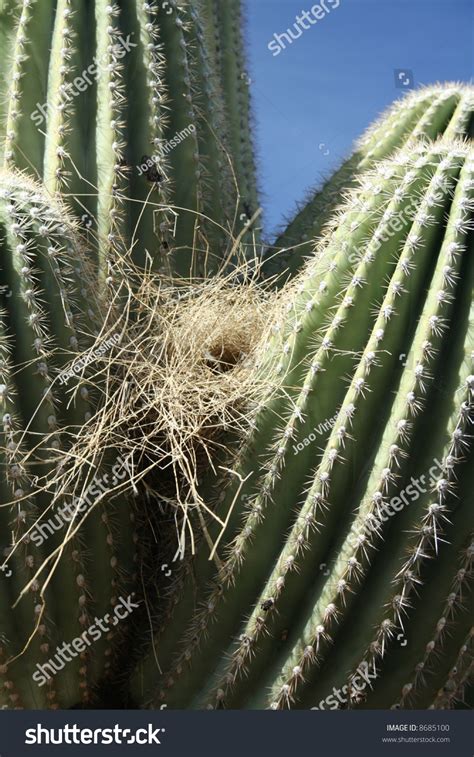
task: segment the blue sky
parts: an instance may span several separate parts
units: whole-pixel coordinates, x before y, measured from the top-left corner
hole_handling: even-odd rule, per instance
[[[293,212],[296,202],[304,199],[306,191],[334,169],[350,151],[352,143],[378,114],[404,92],[395,86],[394,69],[412,70],[415,85],[446,81],[470,81],[474,75],[474,3],[470,0],[340,0],[340,4],[275,57],[267,46],[274,34],[285,31],[302,11],[311,9],[314,0],[247,0],[246,40],[256,125],[256,138],[266,231],[273,231]],[[335,0],[327,0],[326,6],[336,5]]]

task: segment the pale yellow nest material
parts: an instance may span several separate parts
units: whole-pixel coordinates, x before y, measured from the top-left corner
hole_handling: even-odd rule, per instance
[[[190,512],[198,509],[200,518],[205,510],[212,517],[212,508],[200,497],[198,483],[200,476],[225,460],[228,442],[236,442],[249,431],[253,409],[263,390],[255,371],[259,346],[274,311],[272,296],[245,267],[227,276],[222,275],[203,282],[172,282],[132,269],[128,260],[121,271],[117,262],[109,305],[102,314],[102,327],[87,353],[96,355],[77,376],[68,392],[72,404],[84,386],[95,399],[95,410],[82,427],[62,427],[62,435],[69,435],[70,448],[61,452],[59,463],[38,482],[37,492],[46,491],[50,500],[49,512],[65,497],[82,497],[93,478],[111,470],[118,457],[125,462],[127,476],[96,497],[95,505],[126,491],[171,509],[174,514],[179,552],[194,548],[194,536],[187,520]],[[67,540],[74,537],[84,516],[78,514],[68,529]],[[101,353],[103,343],[114,345]],[[42,448],[48,447],[47,440],[42,439]],[[56,457],[51,446],[51,460]]]

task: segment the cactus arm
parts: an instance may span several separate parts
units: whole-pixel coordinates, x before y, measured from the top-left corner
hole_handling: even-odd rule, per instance
[[[46,100],[48,107],[47,130],[44,149],[43,178],[46,187],[52,193],[68,187],[71,173],[65,166],[67,135],[71,133],[77,134],[78,130],[71,129],[72,111],[78,106],[70,105],[68,93],[74,74],[74,60],[77,55],[74,39],[77,35],[77,27],[80,17],[74,10],[74,4],[68,0],[60,0],[57,5],[52,36],[52,47],[47,82]]]
[[[95,136],[97,175],[97,194],[96,227],[99,247],[98,267],[102,277],[109,272],[109,263],[116,252],[124,252],[128,241],[123,230],[123,208],[119,198],[121,192],[127,192],[126,156],[124,135],[125,129],[123,65],[117,54],[120,36],[122,31],[120,25],[120,10],[117,3],[108,3],[104,0],[100,0],[95,4],[96,24],[96,58],[101,72],[97,80],[97,111],[95,127]]]
[[[212,219],[220,218],[224,219],[225,229],[219,229],[213,224],[206,223],[205,217],[202,222],[206,240],[211,249],[207,265],[200,263],[200,270],[205,276],[215,273],[223,256],[222,251],[227,249],[231,243],[229,238],[235,212],[235,189],[229,159],[223,152],[226,148],[225,141],[228,121],[223,102],[224,96],[216,71],[217,67],[215,50],[212,44],[207,44],[205,10],[201,1],[191,3],[190,13],[193,21],[188,33],[188,45],[193,52],[194,61],[192,66],[193,86],[198,95],[196,99],[196,111],[200,149],[203,156],[203,174],[205,189],[203,197],[205,216]],[[215,245],[218,255],[212,250]]]
[[[234,159],[234,169],[241,199],[238,209],[238,215],[246,212],[244,204],[250,208],[253,214],[258,206],[258,195],[255,176],[255,164],[254,149],[251,137],[252,132],[249,81],[244,60],[244,52],[239,31],[242,24],[242,6],[240,0],[232,0],[222,3],[217,0],[207,0],[208,14],[212,20],[215,31],[216,49],[229,126],[228,141],[231,155]]]
[[[306,256],[312,252],[313,240],[320,236],[328,220],[339,202],[340,193],[354,185],[354,179],[358,172],[367,169],[374,161],[384,159],[397,148],[401,148],[409,140],[435,139],[446,131],[446,138],[462,137],[469,134],[472,127],[472,88],[468,85],[448,85],[428,87],[412,94],[397,103],[372,126],[358,142],[354,153],[322,188],[314,194],[298,213],[268,251],[270,258],[266,264],[268,274],[282,274],[278,280],[280,284],[293,276]],[[288,250],[290,254],[274,256],[275,250]],[[281,273],[286,267],[287,273]]]
[[[7,197],[13,204],[8,206],[8,215],[4,217],[4,242],[6,246],[2,255],[4,275],[8,277],[12,292],[12,298],[9,302],[9,324],[16,334],[14,360],[27,366],[15,379],[19,402],[18,413],[33,418],[31,431],[41,434],[51,433],[60,399],[57,391],[52,387],[47,345],[49,329],[47,313],[41,302],[43,293],[38,287],[41,277],[44,284],[48,275],[61,278],[61,272],[58,265],[61,251],[58,241],[59,227],[63,228],[63,216],[48,212],[47,222],[35,221],[32,210],[40,216],[45,208],[37,194],[31,206],[20,199],[26,187],[8,179],[2,183]],[[46,554],[31,545],[25,559],[29,569],[18,570],[18,560],[14,558],[17,570],[9,588],[17,593],[9,598],[12,604],[20,594],[19,582],[24,581],[23,585],[33,580],[32,589],[36,583],[35,595],[39,593],[40,586],[31,576]],[[18,613],[22,621],[15,638],[15,643],[20,645],[18,653],[34,628],[41,604],[35,596],[34,609],[27,618],[25,612],[31,603],[29,597]],[[47,642],[44,637],[52,633],[50,625],[46,620],[40,646],[39,639],[32,644],[27,655],[26,672],[31,675],[32,659],[44,659],[43,647]],[[53,272],[51,264],[32,266],[32,250],[30,232],[39,232],[36,264],[42,256],[48,260],[48,250],[55,249],[54,266],[58,268]],[[71,608],[59,605],[48,617],[68,630],[73,626]],[[68,586],[68,595],[77,588],[72,571],[68,562],[63,574],[63,587]],[[78,670],[77,662],[66,675],[60,674],[57,681],[57,688],[61,691],[63,683],[67,687],[67,676]],[[40,693],[36,693],[30,684],[24,692],[24,699],[29,694],[32,707]],[[50,438],[51,447],[59,451],[61,442],[59,435],[53,434]],[[47,702],[53,707],[56,703],[56,691],[54,687],[48,691]],[[32,362],[30,357],[32,342],[36,345],[37,357]],[[44,458],[51,452],[38,448],[37,455]],[[44,398],[37,411],[34,401],[35,396]],[[32,514],[26,507],[25,515],[30,526]],[[11,271],[8,266],[10,248],[13,252]],[[14,670],[21,667],[17,661],[12,666]],[[20,546],[19,554],[25,553],[26,549]],[[74,316],[69,312],[70,325]],[[42,473],[40,465],[35,471]],[[63,297],[67,296],[63,287]]]
[[[196,238],[198,222],[196,214],[202,210],[203,198],[203,166],[197,132],[195,129],[177,148],[170,152],[169,161],[173,183],[173,205],[179,214],[174,244],[175,270],[179,276],[188,276],[194,272],[193,245]],[[165,13],[160,16],[163,45],[163,52],[166,59],[176,61],[175,66],[168,66],[166,81],[170,99],[169,106],[169,117],[166,134],[168,141],[196,123],[196,107],[191,68],[191,52],[186,43],[186,29],[189,22],[189,4],[173,5],[173,13],[169,14]]]
[[[423,317],[412,347],[414,366],[425,366],[428,362],[423,346],[428,342],[432,344],[435,351],[441,346],[441,335],[434,334],[432,323],[437,324],[444,316],[449,307],[449,297],[439,298],[439,291],[448,294],[450,287],[445,280],[444,265],[454,263],[450,245],[454,240],[456,244],[463,244],[465,233],[457,231],[458,212],[463,219],[466,213],[465,206],[461,201],[469,195],[469,171],[464,171],[464,177],[458,184],[454,205],[451,210],[450,223],[429,297],[425,305]],[[419,396],[421,402],[423,393],[418,376],[414,370],[407,370],[404,374],[393,408],[394,417],[387,427],[387,439],[383,441],[367,487],[366,501],[373,515],[377,515],[378,500],[375,495],[384,491],[383,474],[388,471],[395,473],[394,459],[390,464],[390,451],[393,444],[404,446],[406,438],[411,434],[417,412],[414,403]],[[299,666],[305,671],[304,651],[308,645],[314,646],[315,632],[321,626],[324,630],[328,635],[335,622],[329,617],[324,623],[324,611],[332,602],[341,612],[340,603],[335,602],[335,596],[326,595],[323,589],[319,603],[321,608],[320,613],[307,626],[313,633],[303,635],[298,641],[296,648],[299,654],[291,654],[285,664],[286,679],[284,674],[273,690],[273,699],[279,706],[288,691],[284,687],[289,685],[292,697],[301,680],[289,673]],[[334,569],[343,572],[344,576],[336,575],[333,584],[333,592],[338,590],[337,580],[347,580],[348,562],[351,556],[343,547],[340,552]],[[360,533],[365,537],[367,530],[362,516],[361,522],[357,524],[347,539],[349,550],[353,550],[354,536]],[[359,546],[356,539],[356,558],[360,563],[366,547],[366,538]],[[403,428],[403,439],[397,438],[398,428]],[[433,179],[433,190],[440,185]],[[420,228],[414,232],[419,235],[422,230]],[[379,601],[371,606],[380,607]],[[407,397],[413,403],[408,406]],[[427,211],[423,209],[420,214]]]
[[[127,596],[131,590],[135,534],[128,503],[122,499],[102,506],[91,507],[79,531],[76,520],[63,527],[57,511],[70,501],[65,490],[40,493],[33,476],[54,475],[56,467],[66,456],[72,434],[80,433],[94,403],[94,393],[87,381],[79,379],[73,395],[57,380],[56,371],[89,346],[96,327],[95,297],[89,287],[90,276],[76,223],[70,220],[67,210],[40,187],[22,175],[2,171],[0,207],[2,266],[2,282],[11,289],[11,297],[4,297],[5,340],[13,331],[15,340],[2,370],[14,365],[4,377],[2,396],[4,434],[15,446],[2,448],[2,460],[7,455],[13,492],[2,488],[1,534],[16,532],[13,554],[5,555],[17,569],[0,600],[10,608],[0,630],[9,641],[2,650],[2,675],[7,682],[8,707],[17,701],[27,708],[68,706],[92,703],[99,680],[110,672],[121,636],[114,628],[95,643],[93,657],[88,649],[72,660],[42,690],[31,679],[36,665],[55,655],[56,646],[80,636],[94,621],[112,609],[119,596]],[[47,529],[44,544],[32,540],[21,542],[27,531],[51,519],[59,526],[53,533]],[[30,638],[30,643],[21,657],[13,660]],[[67,427],[62,426],[67,405]],[[16,518],[20,506],[25,516]],[[4,505],[12,501],[16,503],[9,508]]]
[[[401,608],[401,616],[395,597],[411,594],[417,586],[405,580],[411,570],[417,579],[423,564],[425,555],[435,555],[435,540],[424,531],[424,525],[433,525],[433,518],[430,514],[434,495],[431,491],[426,497],[411,502],[397,518],[401,517],[401,522],[394,534],[412,532],[418,537],[407,544],[398,540],[386,543],[383,558],[384,566],[373,590],[365,592],[359,600],[368,610],[362,627],[359,614],[353,621],[350,631],[351,643],[347,645],[347,653],[340,654],[336,662],[330,656],[324,673],[313,692],[313,703],[325,696],[334,684],[342,686],[346,682],[344,672],[351,666],[354,672],[362,661],[371,666],[383,655],[385,647],[397,630],[404,630],[407,622],[405,614],[409,609],[409,604]],[[454,372],[450,379],[443,378],[443,394],[453,399],[454,407],[448,424],[449,434],[446,441],[446,419],[440,415],[436,436],[432,433],[434,440],[420,459],[416,458],[410,466],[410,472],[417,476],[431,468],[433,460],[452,460],[452,456],[461,461],[465,451],[463,437],[466,420],[461,391],[472,368],[470,355],[472,342],[472,324],[462,328],[461,333],[465,335],[465,354],[460,373]],[[456,244],[450,246],[454,241],[453,236],[447,238],[444,250],[447,260],[441,256],[438,268],[438,280],[433,288],[434,295],[439,291],[444,263],[454,263],[452,256],[462,249],[461,238],[465,237],[462,231]],[[444,361],[449,365],[460,359],[455,352],[448,356],[440,352],[436,360],[439,370]],[[364,637],[367,627],[375,627],[377,631],[370,644],[367,653],[363,652]],[[459,488],[460,502],[469,503],[469,484]],[[419,359],[414,353],[408,361],[411,366],[430,364],[426,358]],[[434,336],[421,332],[415,341],[420,347]],[[438,413],[439,399],[436,391],[428,412]],[[465,309],[469,307],[470,288],[467,284],[463,296]],[[462,537],[466,532],[465,523],[460,522],[455,531]],[[468,271],[462,271],[468,283],[472,280],[472,264]],[[451,212],[451,229],[454,234],[456,214]],[[463,517],[473,520],[468,508]],[[388,549],[392,543],[395,552],[392,558]],[[465,192],[470,183],[465,176]],[[404,569],[400,571],[400,561],[405,561]],[[406,562],[407,549],[412,557]],[[419,430],[417,435],[423,438],[423,431]],[[409,481],[409,474],[405,473],[404,480]],[[450,471],[449,478],[456,472]],[[458,201],[463,196],[458,193]],[[398,485],[403,491],[403,483]]]
[[[269,580],[243,633],[244,640],[251,639],[253,644],[241,644],[235,651],[235,667],[230,678],[236,677],[248,658],[256,652],[255,642],[264,631],[269,631],[265,617],[274,618],[273,611],[262,618],[261,606],[266,597],[272,597],[279,622],[282,626],[293,616],[305,587],[305,580],[314,581],[311,568],[305,570],[305,564],[319,564],[325,557],[326,544],[321,529],[327,530],[327,519],[333,527],[336,516],[338,528],[342,529],[347,505],[346,493],[351,481],[345,482],[344,469],[356,469],[362,462],[351,455],[351,445],[341,431],[346,430],[348,419],[352,419],[351,432],[357,440],[363,433],[371,419],[380,415],[386,402],[385,394],[377,396],[376,381],[370,382],[369,375],[373,370],[380,385],[392,373],[396,362],[393,357],[402,350],[400,339],[405,330],[411,308],[410,298],[419,298],[433,243],[432,227],[442,216],[442,208],[431,218],[431,226],[416,219],[410,234],[418,236],[420,247],[414,256],[412,246],[407,242],[393,274],[370,337],[334,425],[315,479],[290,535]],[[298,655],[291,655],[288,667],[298,669],[307,666],[305,650],[322,646],[317,629],[324,628],[324,635],[330,635],[326,626],[337,624],[338,616],[327,617],[327,607],[338,608],[338,614],[342,616],[351,599],[347,595],[351,590],[349,565],[367,545],[354,544],[353,533],[362,532],[368,518],[373,517],[374,502],[371,497],[362,502],[345,545],[341,547],[338,560],[324,587],[318,587],[318,600],[314,607],[309,625],[311,630],[301,640]],[[363,259],[354,277],[365,282],[373,280],[369,265]],[[331,495],[333,470],[344,466],[337,477],[338,486],[344,490],[341,500],[337,503],[337,491]],[[372,474],[375,479],[372,487],[377,491],[383,490],[384,486],[381,476],[388,463],[384,459],[381,471]],[[354,292],[348,291],[353,300],[354,313],[368,307],[356,297],[357,286]],[[416,268],[409,281],[406,272],[413,257]],[[428,190],[425,204],[420,207],[419,218],[425,216],[429,201]],[[293,696],[293,682],[283,681],[283,699],[289,687]],[[388,246],[380,256],[390,260],[393,252]],[[263,641],[267,655],[272,652],[267,636]],[[265,654],[259,645],[257,659],[262,662]],[[408,284],[409,296],[399,295]],[[323,517],[326,508],[333,514],[331,518]],[[384,275],[373,272],[374,279],[379,281]],[[376,355],[380,355],[377,366],[373,366]],[[398,323],[399,318],[406,322],[402,325]],[[226,691],[222,682],[219,690]],[[334,339],[334,350],[339,347]]]
[[[83,227],[90,228],[96,215],[97,202],[96,193],[97,179],[95,163],[95,105],[97,94],[96,82],[89,69],[95,54],[95,16],[93,7],[89,4],[79,3],[75,0],[61,0],[56,7],[52,37],[52,45],[47,74],[45,103],[47,107],[47,119],[42,129],[45,134],[42,174],[44,185],[51,194],[63,192],[67,197],[70,208],[81,221]],[[94,115],[88,120],[84,119],[84,114],[92,110]]]
[[[147,254],[157,265],[170,239],[170,218],[167,209],[171,187],[167,157],[161,152],[160,147],[165,141],[168,94],[165,81],[166,64],[161,51],[162,16],[158,8],[140,0],[122,7],[120,22],[123,28],[131,31],[131,38],[137,46],[129,52],[124,70],[124,84],[127,95],[124,106],[127,128],[124,138],[127,142],[126,155],[129,166],[128,194],[133,200],[126,205],[129,217],[128,244],[133,244],[134,259],[144,267]],[[141,168],[144,154],[150,157],[160,177],[160,182],[151,183]]]
[[[28,567],[28,548],[26,544],[21,544],[14,554],[11,554],[11,544],[20,541],[32,519],[30,511],[31,504],[18,501],[16,515],[4,507],[0,508],[0,544],[1,548],[0,599],[1,622],[0,631],[0,699],[2,707],[21,707],[28,694],[29,682],[13,677],[8,664],[10,656],[9,644],[13,639],[22,638],[22,629],[30,627],[35,620],[35,597],[31,593],[21,605],[16,614],[11,612],[11,608],[19,593],[29,577],[30,571]],[[5,453],[5,474],[0,481],[0,495],[3,502],[22,499],[24,495],[24,487],[28,485],[25,472],[21,467],[22,448],[19,441],[20,431],[18,424],[18,399],[15,395],[11,361],[11,341],[8,337],[7,311],[2,309],[0,320],[1,363],[0,380],[2,387],[2,423],[1,446]],[[40,639],[34,639],[30,653],[34,659],[42,660]],[[43,707],[47,706],[46,690],[38,690],[37,704]],[[43,642],[49,641],[45,633]],[[3,239],[3,227],[1,233]]]
[[[11,69],[16,35],[16,29],[18,25],[21,7],[19,9],[15,0],[0,0],[0,48],[2,51],[2,59],[0,63],[0,80],[6,81]],[[9,103],[2,97],[0,101],[0,123],[2,130],[6,125]],[[3,145],[2,145],[0,161],[1,166],[3,162]]]

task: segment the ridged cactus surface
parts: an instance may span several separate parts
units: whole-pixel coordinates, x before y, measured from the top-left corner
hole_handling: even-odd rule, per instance
[[[101,371],[110,353],[119,347],[121,333],[102,333],[115,288],[109,286],[125,268],[115,265],[121,255],[132,256],[134,263],[182,277],[211,275],[231,261],[236,238],[257,206],[248,105],[239,22],[240,3],[233,0],[225,12],[200,0],[162,3],[61,0],[0,1],[1,78],[0,219],[1,332],[0,397],[2,408],[0,543],[2,557],[0,603],[0,705],[21,708],[99,706],[104,689],[108,705],[120,700],[117,678],[124,669],[134,620],[118,623],[114,612],[133,595],[135,617],[142,608],[136,576],[149,534],[138,533],[143,520],[122,491],[129,476],[119,450],[98,456],[101,464],[84,474],[78,447],[101,402]],[[58,648],[83,635],[88,639],[72,660],[54,659]],[[95,626],[106,616],[111,616],[107,631]]]
[[[124,638],[125,625],[111,624],[108,631],[97,632],[94,645],[87,635],[93,625],[109,613],[112,620],[115,607],[134,590],[135,554],[133,510],[123,497],[104,503],[104,491],[113,487],[102,484],[113,467],[119,478],[124,478],[119,459],[92,473],[88,483],[71,480],[70,490],[58,484],[73,438],[87,424],[99,395],[97,381],[91,384],[84,370],[69,372],[95,342],[101,322],[86,249],[67,208],[24,174],[2,170],[0,174],[0,256],[1,260],[0,359],[0,399],[2,427],[0,450],[1,479],[0,534],[1,563],[0,578],[0,704],[8,708],[63,708],[94,703],[99,683],[112,671],[120,639]],[[58,649],[85,633],[88,640],[64,658],[55,658]],[[95,474],[99,488],[87,490]],[[117,348],[118,340],[114,337],[107,349]],[[42,669],[52,659],[54,665]]]
[[[244,13],[238,0],[0,0],[1,92],[0,105],[0,472],[0,707],[25,709],[111,706],[228,709],[444,708],[462,702],[473,664],[474,458],[472,446],[474,415],[474,216],[473,87],[451,83],[419,90],[393,106],[360,140],[353,155],[308,203],[268,251],[262,274],[286,285],[272,298],[263,286],[259,301],[278,313],[255,358],[253,348],[210,351],[195,329],[190,358],[203,367],[205,392],[188,392],[209,413],[220,374],[245,365],[253,390],[235,400],[239,424],[229,427],[230,409],[211,415],[214,458],[199,425],[193,433],[203,445],[169,445],[163,418],[173,427],[183,407],[162,415],[147,369],[156,360],[165,380],[174,356],[166,314],[184,318],[197,289],[195,319],[204,335],[206,278],[217,273],[213,309],[236,303],[236,287],[258,287],[246,267],[234,281],[224,278],[242,258],[258,256],[259,213],[247,72],[241,35]],[[165,556],[176,530],[189,530],[196,553],[179,562]],[[249,306],[238,311],[257,335],[266,319]],[[192,484],[181,502],[183,470]],[[168,309],[159,307],[160,289],[166,290]],[[113,415],[104,412],[116,398]]]
[[[266,253],[269,258],[265,268],[267,275],[279,274],[278,280],[280,284],[297,273],[302,267],[306,258],[312,253],[315,241],[322,235],[324,228],[339,205],[345,192],[357,184],[358,176],[376,162],[386,158],[395,150],[421,140],[433,140],[443,135],[447,138],[471,138],[474,134],[474,88],[466,84],[449,83],[419,89],[396,102],[373,124],[357,142],[353,154],[304,204]]]
[[[266,375],[272,388],[255,411],[255,430],[244,443],[235,471],[214,506],[227,528],[210,527],[217,548],[211,558],[205,547],[187,567],[154,644],[162,675],[151,657],[146,657],[133,682],[132,699],[172,708],[243,708],[430,707],[460,699],[472,659],[472,593],[469,589],[474,551],[472,455],[474,315],[472,307],[473,268],[474,154],[465,142],[446,139],[434,144],[411,146],[363,174],[319,246],[318,254],[283,295],[282,312],[262,353],[257,375]]]
[[[258,209],[258,199],[254,150],[252,136],[252,118],[250,98],[251,78],[247,70],[242,41],[242,28],[244,24],[245,10],[240,2],[213,0],[206,0],[205,4],[207,16],[211,23],[207,25],[209,33],[210,44],[214,51],[221,88],[225,101],[225,111],[228,117],[228,138],[230,153],[233,157],[235,172],[241,196],[241,203],[239,207],[239,217],[243,212],[249,217]]]
[[[2,95],[8,104],[5,115],[3,164],[34,172],[51,192],[60,192],[73,198],[74,210],[95,243],[99,269],[106,274],[115,254],[133,250],[134,261],[144,266],[149,255],[157,268],[183,276],[212,274],[223,264],[247,218],[242,208],[256,205],[255,181],[247,112],[241,106],[249,100],[240,71],[242,51],[238,21],[240,3],[232,1],[223,15],[200,0],[161,3],[138,0],[123,2],[68,0],[23,0],[18,7],[19,23],[6,68],[6,90]],[[215,35],[232,39],[232,50],[217,49]],[[217,54],[225,61],[218,65]]]

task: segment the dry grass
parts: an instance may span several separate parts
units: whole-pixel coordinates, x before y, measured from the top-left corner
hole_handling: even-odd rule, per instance
[[[244,437],[250,428],[253,407],[263,388],[256,376],[255,366],[261,340],[274,313],[274,296],[258,282],[255,265],[242,264],[237,271],[201,282],[172,281],[135,269],[128,259],[117,263],[109,304],[101,316],[102,326],[88,352],[96,350],[114,335],[121,335],[116,345],[81,370],[68,393],[71,404],[85,385],[98,400],[92,416],[80,427],[63,427],[60,432],[70,439],[69,449],[58,454],[45,438],[40,441],[42,450],[47,449],[55,465],[36,480],[36,494],[47,492],[49,505],[35,523],[44,521],[64,499],[81,498],[94,477],[108,471],[119,455],[126,464],[127,477],[96,497],[93,507],[126,491],[174,512],[177,538],[176,551],[182,555],[195,549],[192,512],[202,521],[214,514],[200,494],[198,482],[206,470],[213,469],[226,455],[228,441]],[[65,530],[62,546],[51,553],[37,571],[34,580],[50,565],[50,570],[43,586],[44,591],[67,543],[75,537],[91,510],[76,513]],[[30,446],[25,468],[35,455]]]

